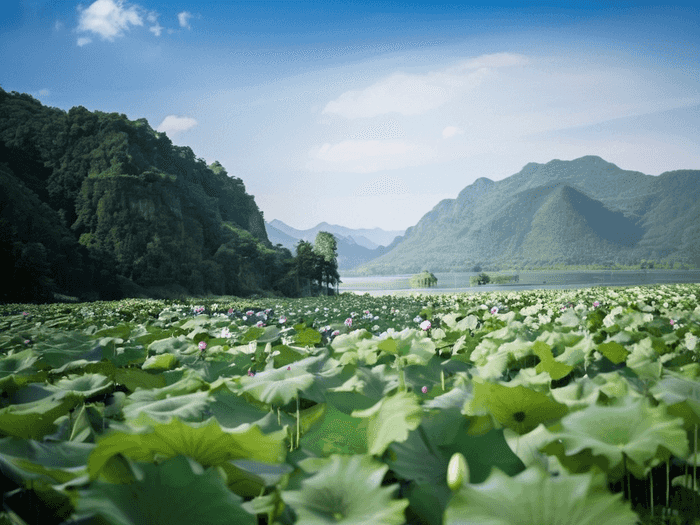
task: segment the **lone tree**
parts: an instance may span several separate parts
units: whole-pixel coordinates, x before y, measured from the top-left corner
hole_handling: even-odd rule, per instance
[[[328,296],[328,286],[333,284],[336,288],[336,295],[338,290],[337,286],[340,281],[340,277],[338,272],[337,255],[337,242],[334,236],[330,232],[321,231],[317,233],[314,244],[314,252],[321,257],[320,264],[320,272],[324,283],[325,281],[325,292]]]

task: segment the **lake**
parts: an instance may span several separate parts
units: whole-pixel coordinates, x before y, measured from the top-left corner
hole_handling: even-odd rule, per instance
[[[700,270],[633,270],[603,271],[599,270],[585,271],[504,272],[485,272],[490,275],[519,275],[519,281],[513,284],[470,286],[469,277],[478,275],[477,272],[434,273],[438,280],[438,286],[419,289],[410,287],[409,280],[413,274],[386,276],[367,276],[353,277],[341,275],[342,284],[339,285],[339,292],[369,293],[373,295],[384,295],[394,293],[401,295],[413,292],[428,293],[469,293],[499,291],[513,291],[537,289],[562,289],[598,286],[629,286],[655,284],[700,283]]]

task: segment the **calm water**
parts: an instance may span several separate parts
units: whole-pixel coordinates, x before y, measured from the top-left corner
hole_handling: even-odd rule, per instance
[[[341,276],[342,283],[339,287],[339,291],[369,293],[373,295],[382,295],[390,293],[407,293],[411,292],[430,293],[447,293],[505,291],[512,291],[536,289],[562,289],[598,286],[630,286],[650,284],[700,283],[700,270],[632,270],[628,271],[562,271],[540,272],[517,272],[519,279],[518,283],[502,285],[485,285],[474,287],[469,286],[469,278],[479,274],[472,272],[434,273],[439,282],[436,287],[420,289],[412,289],[409,284],[410,274],[387,276],[369,276],[357,277]]]

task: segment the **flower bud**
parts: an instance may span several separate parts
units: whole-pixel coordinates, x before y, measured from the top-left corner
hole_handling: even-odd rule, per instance
[[[447,484],[452,491],[456,491],[460,489],[464,483],[468,483],[469,479],[469,469],[464,455],[460,453],[454,453],[449,462],[447,470]]]

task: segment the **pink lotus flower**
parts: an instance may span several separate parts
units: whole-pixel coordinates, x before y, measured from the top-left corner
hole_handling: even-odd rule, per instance
[[[593,304],[593,307],[598,307],[600,303],[597,301],[596,300]]]
[[[286,323],[287,322],[287,318],[283,316],[279,318],[279,323],[282,324]]]
[[[675,322],[673,319],[670,319],[670,323],[672,326]]]
[[[420,328],[425,331],[426,331],[431,328],[431,324],[429,320],[425,320],[420,324]]]
[[[292,369],[291,368],[289,365],[287,368],[288,371]]]
[[[421,390],[422,392],[422,393],[426,394],[428,390],[426,386],[423,386]]]
[[[352,318],[347,318],[344,323],[345,323],[346,326],[351,327],[352,325]]]
[[[200,341],[198,346],[199,346],[200,351],[204,351],[206,349],[207,345],[207,343],[203,341]]]

